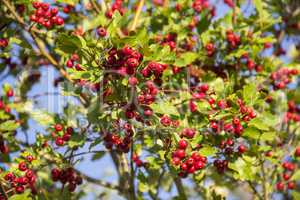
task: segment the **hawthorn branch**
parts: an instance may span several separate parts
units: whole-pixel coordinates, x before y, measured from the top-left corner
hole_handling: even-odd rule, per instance
[[[138,21],[139,20],[142,9],[145,2],[145,0],[140,0],[138,4],[138,5],[134,18],[133,22],[131,26],[130,31],[134,31],[136,28]]]
[[[7,200],[8,198],[8,196],[4,188],[4,187],[0,181],[1,194],[2,193]]]
[[[26,31],[30,33],[30,34],[37,46],[40,52],[60,73],[63,77],[72,83],[74,83],[74,82],[67,73],[58,63],[46,50],[46,48],[44,42],[40,39],[38,37],[35,33],[39,29],[35,29],[35,27],[32,27],[29,29],[26,28],[26,24],[23,19],[23,18],[18,15],[13,6],[8,0],[3,0],[3,1],[5,5],[10,11],[19,24],[20,24],[24,27]],[[81,94],[80,97],[81,102],[87,107],[89,104],[89,102],[87,98],[84,94]]]
[[[106,188],[115,190],[120,191],[120,187],[111,183],[96,179],[85,174],[81,174],[83,173],[75,169],[75,171],[79,172],[79,173],[81,176],[83,178],[89,182],[90,183],[92,183],[100,186]]]

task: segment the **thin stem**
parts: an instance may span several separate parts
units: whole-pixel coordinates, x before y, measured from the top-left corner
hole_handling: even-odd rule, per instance
[[[134,18],[133,22],[131,26],[130,31],[134,31],[136,28],[138,21],[139,20],[142,9],[145,2],[145,0],[140,0],[138,4],[136,12]]]

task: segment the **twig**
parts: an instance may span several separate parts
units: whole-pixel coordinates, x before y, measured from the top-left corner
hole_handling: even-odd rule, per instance
[[[134,31],[137,25],[142,9],[145,2],[145,0],[140,0],[138,4],[138,5],[134,18],[132,25],[130,29],[130,31]]]
[[[27,30],[30,34],[35,42],[39,49],[41,54],[48,59],[51,64],[60,72],[63,77],[72,83],[74,83],[74,82],[63,68],[59,66],[58,62],[46,51],[44,42],[41,40],[36,36],[34,27],[29,30]],[[23,19],[18,14],[8,0],[3,0],[3,1],[5,5],[10,11],[18,22],[19,23],[23,26],[25,27],[25,31],[26,29],[26,25]],[[89,102],[87,98],[84,94],[80,94],[80,99],[85,106],[87,107],[89,104]]]

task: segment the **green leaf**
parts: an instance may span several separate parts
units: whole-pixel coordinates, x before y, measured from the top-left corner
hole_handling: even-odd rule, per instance
[[[257,101],[258,95],[259,95],[257,90],[256,87],[255,83],[251,83],[249,84],[244,86],[243,89],[243,100],[244,100],[246,104],[251,105],[255,104],[256,99]]]
[[[247,124],[251,127],[252,125],[252,127],[256,127],[257,129],[267,131],[269,130],[269,126],[265,123],[264,119],[260,117],[257,117],[253,119]]]
[[[102,27],[106,25],[107,21],[107,20],[103,13],[102,15],[101,13],[96,15],[98,16],[92,19],[88,19],[83,21],[83,29],[86,33],[86,31],[99,27]]]
[[[57,47],[61,50],[66,53],[73,53],[78,49],[80,49],[86,46],[86,43],[84,39],[80,36],[75,35],[71,35],[64,33],[60,33],[57,39]]]
[[[298,180],[296,181],[300,180],[300,170],[298,170],[292,175],[291,180]]]
[[[297,200],[295,199],[300,199],[300,193],[296,191],[292,191],[292,192],[293,199]]]
[[[40,124],[44,126],[48,126],[52,124],[54,124],[54,120],[53,116],[45,111],[39,110],[35,110],[37,111],[32,111],[31,110],[30,115],[32,118],[34,120]]]
[[[151,104],[150,106],[153,110],[155,113],[171,115],[175,115],[178,116],[179,114],[175,106],[174,106],[169,102],[158,102],[160,103]]]
[[[257,129],[253,127],[249,127],[245,129],[243,133],[243,137],[245,137],[253,139],[259,139],[260,133],[261,132]]]
[[[9,120],[7,121],[6,121],[0,124],[0,131],[12,131],[16,130],[19,126],[20,125],[13,120]]]
[[[190,64],[196,60],[198,56],[198,54],[193,52],[187,52],[182,54],[181,53],[180,57],[175,60],[175,64],[173,65],[180,67],[182,67]]]
[[[252,159],[251,162],[248,162],[248,161],[241,158],[238,158],[235,162],[231,163],[228,164],[228,167],[236,172],[235,174],[235,178],[242,180],[255,180],[255,175],[258,170],[258,167],[254,167],[253,163],[252,165]]]
[[[92,161],[101,159],[105,154],[105,151],[101,151],[99,152],[98,152],[94,154],[93,155],[91,159]]]
[[[58,3],[64,3],[69,5],[73,5],[73,6],[79,2],[79,0],[57,0]]]
[[[193,139],[190,144],[191,144],[192,148],[195,148],[199,143],[200,145],[201,140],[202,142],[203,137],[204,136],[200,134],[196,134],[196,135]]]
[[[213,147],[209,146],[205,146],[199,150],[199,153],[204,156],[212,156],[218,151]]]
[[[16,194],[10,197],[9,200],[32,200],[31,196],[30,198],[30,194],[29,190],[27,190],[22,194]]]
[[[225,95],[224,92],[224,82],[222,78],[217,78],[210,84],[214,91],[215,91],[216,95],[221,96],[221,97]]]
[[[274,140],[276,136],[276,132],[266,132],[262,134],[260,138],[261,140],[268,141],[273,141]]]

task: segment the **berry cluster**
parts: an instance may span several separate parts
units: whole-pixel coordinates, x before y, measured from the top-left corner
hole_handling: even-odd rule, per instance
[[[112,18],[114,12],[117,11],[122,15],[125,13],[125,9],[126,8],[122,7],[123,0],[114,0],[116,1],[112,4],[111,9],[107,10],[105,14],[106,17],[110,19]]]
[[[63,7],[63,11],[64,13],[69,14],[74,8],[74,6],[69,4]]]
[[[11,113],[11,108],[7,105],[6,104],[3,100],[0,99],[0,110],[4,110],[5,113]],[[9,90],[6,95],[8,96],[6,97],[13,97],[9,95],[13,95],[13,90]]]
[[[176,48],[176,44],[177,34],[175,33],[168,33],[161,42],[162,45],[168,45],[172,51],[173,50]]]
[[[64,126],[60,124],[55,124],[54,126],[54,130],[51,134],[51,135],[55,140],[55,144],[58,146],[62,146],[66,143],[65,142],[69,141],[74,131],[72,127],[71,127],[64,128]]]
[[[223,152],[227,155],[229,155],[233,153],[234,151],[234,144],[235,144],[233,140],[229,138],[225,140],[221,140],[219,147],[221,149],[225,151]],[[240,144],[237,148],[237,152],[240,154],[242,154],[248,149],[242,144]]]
[[[76,53],[72,54],[70,59],[67,60],[66,65],[68,68],[73,68],[75,64],[75,68],[77,71],[81,71],[83,70],[81,65],[78,63],[80,60],[79,56],[77,55],[79,54],[74,54]]]
[[[43,26],[48,29],[54,28],[53,27],[54,25],[58,25],[59,26],[64,24],[64,21],[62,17],[58,16],[58,11],[59,11],[57,7],[54,7],[50,9],[50,5],[48,3],[44,3],[36,1],[32,3],[33,7],[36,9],[34,13],[30,16],[30,20],[33,22],[35,22]]]
[[[146,87],[142,90],[140,95],[138,97],[138,101],[140,104],[144,104],[148,105],[152,104],[155,100],[155,98],[159,91],[157,87],[155,86],[154,82],[150,81],[147,81],[145,85]]]
[[[141,160],[137,154],[133,154],[132,159],[134,163],[135,163],[137,167],[140,167],[145,166],[145,163]]]
[[[172,119],[167,115],[162,115],[164,116],[160,117],[160,122],[163,126],[167,127],[169,126],[178,127],[180,122],[178,120],[174,120]]]
[[[142,75],[146,78],[146,77],[150,77],[152,74],[157,78],[158,78],[162,75],[163,71],[167,69],[167,65],[165,64],[163,64],[155,62],[151,62],[149,63],[148,63],[147,67],[146,67],[141,71]]]
[[[172,164],[175,166],[179,166],[180,168],[180,170],[178,174],[180,177],[185,178],[188,174],[192,174],[204,168],[207,162],[207,158],[203,156],[196,152],[191,152],[193,153],[189,156],[186,155],[186,151],[185,151],[188,145],[187,141],[183,139],[181,139],[178,143],[178,147],[172,154]]]
[[[210,126],[213,131],[217,133],[219,133],[224,130],[226,132],[230,133],[234,133],[237,137],[241,136],[244,129],[242,125],[239,117],[233,117],[230,122],[225,123],[224,120],[218,120],[220,121],[213,120],[210,122]],[[254,111],[251,107],[246,107],[243,102],[242,100],[238,99],[237,104],[239,105],[239,109],[243,122],[247,124],[250,120],[256,117],[256,113]],[[217,104],[220,109],[224,109],[224,108],[228,107],[228,105],[226,101],[224,101],[220,100]]]
[[[36,178],[37,178],[33,170],[31,170],[29,166],[34,159],[31,155],[28,155],[25,160],[20,162],[18,166],[18,173],[9,172],[4,176],[4,180],[8,182],[10,186],[10,188],[13,188],[16,193],[19,194],[23,193],[27,187],[28,188],[31,189],[32,194],[36,194],[37,192],[35,186]]]
[[[210,57],[213,56],[213,55],[215,51],[215,47],[213,43],[207,43],[205,46],[206,51],[208,56]]]
[[[208,84],[201,84],[201,85],[197,87],[192,89],[192,99],[190,99],[189,104],[189,108],[191,112],[196,112],[197,110],[197,106],[196,101],[200,101],[206,98],[207,96],[207,92],[209,89],[209,88]],[[213,100],[207,100],[210,102]]]
[[[63,169],[53,168],[51,171],[51,176],[53,181],[55,182],[59,181],[64,185],[68,183],[68,188],[69,192],[74,192],[77,186],[77,185],[81,185],[83,182],[83,180],[81,176],[75,172],[76,171],[72,168]]]
[[[132,127],[129,123],[125,123],[123,126],[119,125],[121,129],[121,127],[122,127],[125,133],[125,135],[123,138],[120,136],[116,134],[112,133],[105,133],[103,138],[105,147],[110,150],[115,146],[118,150],[122,152],[127,153],[129,152],[132,139],[132,137],[134,134]]]
[[[228,162],[227,160],[218,159],[214,160],[214,164],[213,162],[214,165],[217,169],[218,173],[222,174],[224,173],[227,168],[228,170]]]
[[[279,191],[284,191],[285,189],[285,183],[287,187],[287,189],[292,190],[296,188],[296,184],[295,181],[289,181],[296,167],[294,163],[285,161],[285,162],[282,163],[282,168],[283,166],[284,171],[282,175],[282,181],[278,181],[276,184],[276,189]]]
[[[0,41],[0,48],[4,48],[8,46],[8,40],[5,38],[1,38]]]
[[[235,48],[241,43],[240,36],[236,34],[231,30],[227,30],[226,33],[226,39],[229,44],[230,48],[233,49]]]
[[[272,85],[273,85],[274,89],[282,89],[286,88],[287,84],[289,84],[291,81],[292,76],[297,75],[298,75],[298,70],[296,69],[290,69],[283,67],[276,71],[271,73],[270,77]]]
[[[114,48],[109,51],[109,55],[106,60],[105,64],[105,68],[108,69],[117,70],[118,74],[125,76],[126,75],[134,75],[136,72],[137,67],[139,66],[143,58],[142,54],[128,46],[124,46],[123,48],[118,50]]]
[[[288,111],[286,112],[284,120],[286,123],[290,121],[299,122],[300,120],[300,106],[297,106],[295,102],[291,100],[291,101],[288,102]]]
[[[194,0],[192,5],[192,9],[193,8],[195,12],[199,13],[203,10],[208,8],[209,6],[209,1],[207,0]]]

